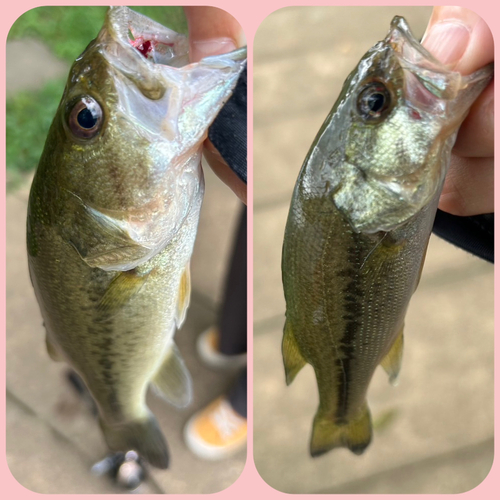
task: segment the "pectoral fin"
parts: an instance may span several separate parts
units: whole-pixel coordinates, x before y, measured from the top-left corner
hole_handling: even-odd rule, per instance
[[[407,244],[407,240],[403,239],[396,240],[390,236],[390,233],[386,233],[374,246],[368,253],[361,265],[360,270],[361,274],[367,275],[380,274],[384,273],[387,269],[394,261],[403,250]]]
[[[282,345],[282,352],[287,385],[291,384],[298,373],[306,363],[305,359],[302,356],[296,341],[289,321],[287,320],[285,323]]]
[[[179,292],[177,306],[176,315],[175,319],[177,328],[180,328],[185,320],[186,312],[190,302],[191,289],[190,270],[190,264],[188,263],[182,275],[179,288]]]
[[[186,407],[191,402],[192,396],[192,384],[191,377],[179,352],[174,343],[166,356],[162,365],[153,380],[153,388],[156,392],[170,403],[178,407]]]
[[[107,316],[111,316],[117,312],[129,302],[133,296],[137,294],[148,278],[149,274],[141,275],[137,274],[135,270],[118,273],[110,283],[97,308],[100,315]]]
[[[389,381],[394,387],[398,382],[398,378],[402,362],[404,340],[403,337],[403,328],[397,337],[387,355],[382,359],[381,365],[389,376]]]

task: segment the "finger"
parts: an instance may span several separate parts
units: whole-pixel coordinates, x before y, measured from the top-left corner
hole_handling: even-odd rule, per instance
[[[204,156],[210,166],[215,173],[240,199],[246,206],[247,203],[247,192],[246,185],[228,165],[215,147],[208,138],[204,143]]]
[[[494,55],[493,38],[490,30],[484,20],[472,11],[461,7],[450,7],[435,7],[422,43],[436,58],[453,69],[467,75],[493,61]]]
[[[492,81],[487,88],[474,103],[466,119],[461,126],[454,147],[454,152],[460,156],[479,157],[493,157],[494,153],[494,86]]]
[[[464,216],[474,215],[486,213],[492,213],[494,210],[494,194],[493,190],[494,172],[494,167],[493,158],[464,158],[453,154],[451,164],[440,199],[439,208],[442,210],[455,215]]]
[[[191,61],[198,61],[204,57],[226,53],[246,45],[245,38],[242,28],[235,18],[225,11],[214,7],[184,7],[185,12],[188,24],[190,47],[190,57]]]

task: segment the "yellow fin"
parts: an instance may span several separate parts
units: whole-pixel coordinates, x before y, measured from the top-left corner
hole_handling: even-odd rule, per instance
[[[286,378],[286,384],[290,385],[296,376],[306,363],[305,360],[301,354],[293,333],[289,320],[286,320],[284,328],[284,332],[282,344],[282,352]]]
[[[63,361],[64,359],[57,348],[51,340],[49,338],[47,333],[45,338],[46,342],[46,346],[49,357],[54,361],[59,362],[59,361]]]
[[[192,384],[191,377],[179,352],[174,343],[166,356],[162,365],[152,381],[153,388],[157,394],[161,396],[169,402],[177,407],[186,407],[192,401]]]
[[[318,410],[313,423],[313,430],[310,445],[310,453],[313,458],[321,455],[336,447],[346,447],[355,454],[359,455],[363,453],[371,441],[372,435],[372,426],[370,413],[366,402],[356,418],[346,423],[339,424]]]
[[[398,378],[402,362],[404,340],[403,339],[403,328],[394,342],[389,351],[387,355],[382,359],[381,365],[389,376],[389,382],[395,387],[398,383]]]
[[[176,315],[175,319],[177,328],[180,328],[185,320],[186,312],[190,302],[191,289],[190,270],[190,264],[189,261],[181,277],[177,306]]]
[[[97,308],[98,312],[103,315],[111,315],[115,313],[127,303],[142,287],[150,274],[141,275],[137,274],[135,270],[119,272],[111,281]]]

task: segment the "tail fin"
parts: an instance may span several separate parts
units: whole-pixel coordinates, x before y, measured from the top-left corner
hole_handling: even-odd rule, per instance
[[[318,410],[313,423],[313,430],[310,445],[310,453],[313,458],[321,455],[336,447],[346,447],[354,453],[358,455],[362,454],[370,443],[372,436],[372,426],[370,413],[367,405],[365,404],[358,417],[344,424],[339,424]]]
[[[143,419],[119,424],[106,424],[101,418],[100,423],[106,441],[111,450],[125,452],[132,450],[137,452],[152,465],[161,469],[167,469],[169,464],[169,457],[168,446],[156,419],[152,414]]]

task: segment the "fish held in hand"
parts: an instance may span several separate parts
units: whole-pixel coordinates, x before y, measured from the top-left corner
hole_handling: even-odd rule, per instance
[[[439,198],[457,131],[472,104],[492,78],[492,65],[467,76],[449,70],[432,56],[413,36],[405,20],[396,16],[386,38],[368,51],[347,79],[338,99],[319,132],[303,164],[293,194],[284,237],[282,270],[286,307],[286,318],[282,348],[287,384],[291,383],[306,362],[313,366],[319,391],[319,407],[314,419],[310,447],[311,456],[318,456],[336,447],[346,447],[356,454],[362,454],[372,439],[372,423],[366,399],[368,387],[376,367],[381,363],[393,384],[397,381],[403,350],[403,322],[410,299],[418,284]]]
[[[192,396],[191,378],[174,342],[174,331],[183,324],[190,297],[189,263],[196,234],[204,188],[201,160],[202,144],[209,126],[233,90],[246,61],[245,49],[188,64],[188,39],[125,7],[110,7],[100,33],[73,65],[32,184],[28,210],[27,239],[30,274],[45,324],[47,349],[53,359],[67,361],[84,380],[98,407],[101,427],[110,449],[117,451],[135,450],[155,466],[166,469],[169,459],[167,444],[155,419],[144,402],[150,384],[168,401],[179,407],[187,406]]]

